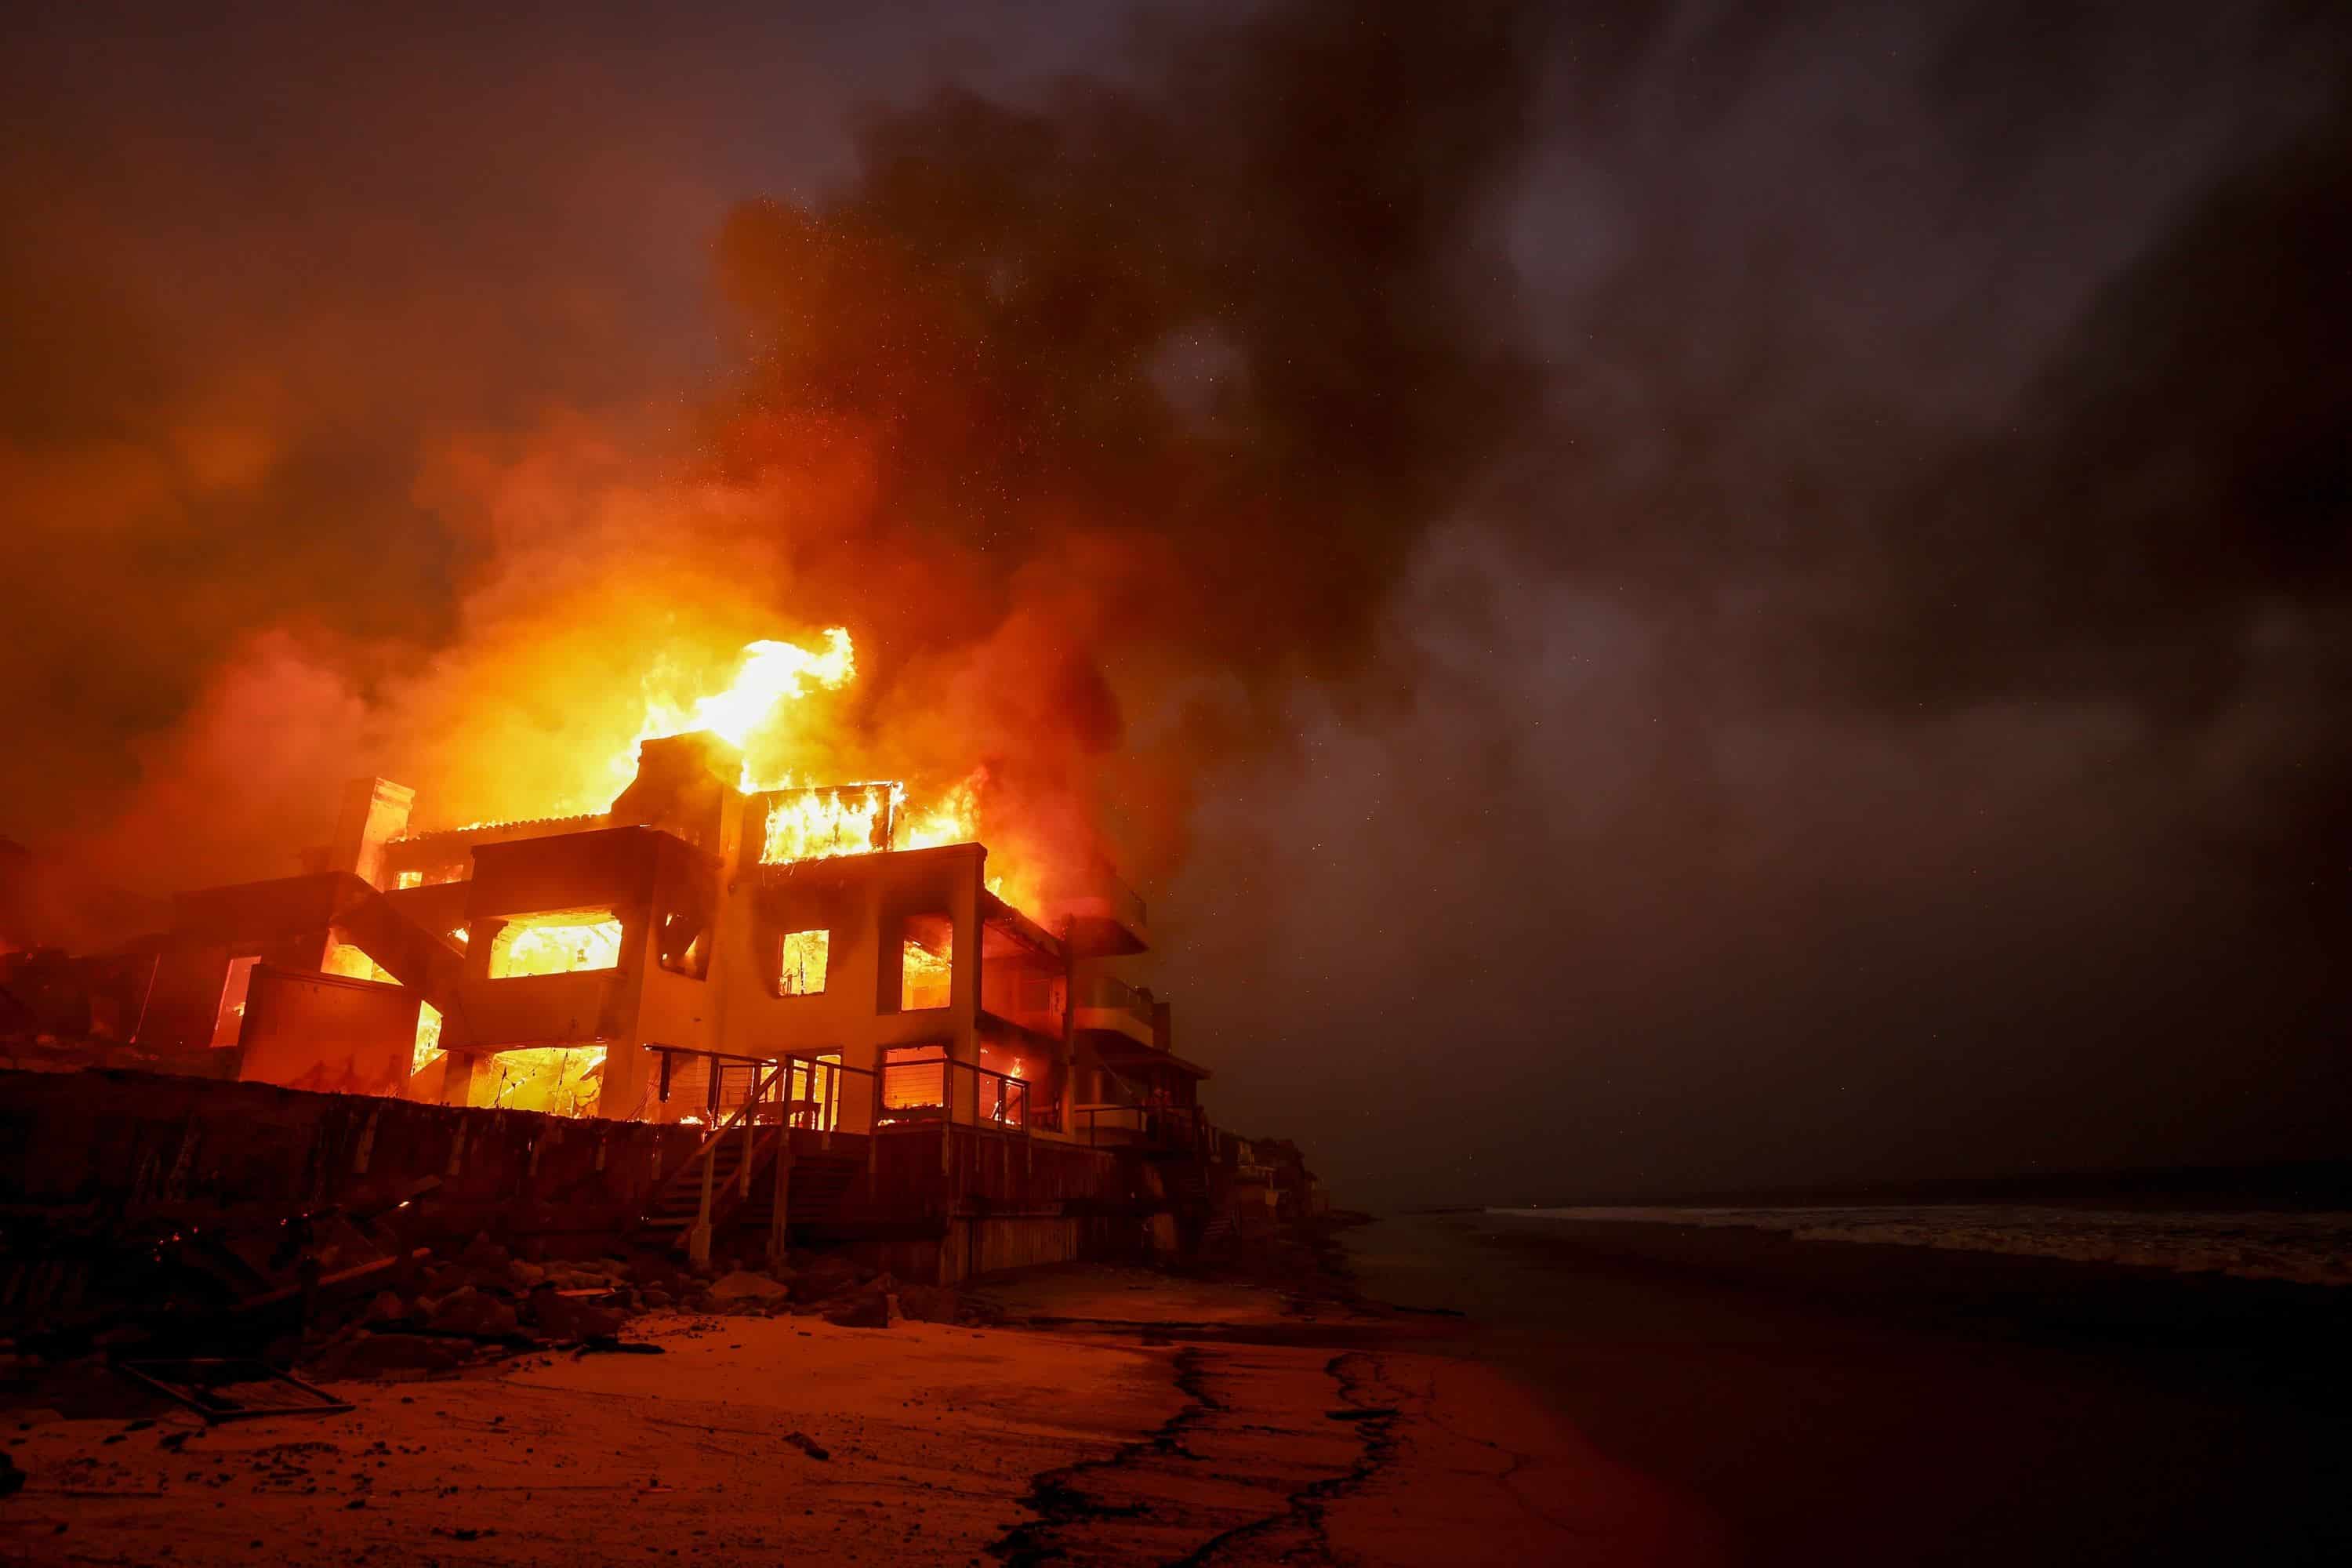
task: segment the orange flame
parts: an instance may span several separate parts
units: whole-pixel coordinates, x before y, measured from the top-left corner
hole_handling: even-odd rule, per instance
[[[892,821],[906,795],[903,785],[893,782],[784,792],[770,797],[761,859],[771,864],[866,853],[890,847]]]
[[[818,647],[767,638],[745,645],[731,679],[724,687],[685,694],[658,674],[647,677],[642,715],[634,738],[613,752],[606,766],[616,796],[635,776],[643,742],[701,730],[715,733],[747,754],[738,784],[743,793],[769,796],[760,858],[768,864],[981,841],[981,799],[988,773],[981,767],[923,807],[911,808],[906,785],[896,781],[813,786],[789,773],[763,770],[754,758],[806,757],[812,749],[800,707],[811,696],[848,687],[858,673],[854,642],[846,627],[827,627]],[[1000,899],[1034,908],[1030,881],[998,866],[986,884]],[[403,873],[402,886],[423,885],[439,878],[415,871]],[[562,963],[551,951],[544,962]]]

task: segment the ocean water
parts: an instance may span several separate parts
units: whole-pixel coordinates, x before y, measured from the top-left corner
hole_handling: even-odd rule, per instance
[[[2352,1212],[2154,1212],[2011,1205],[1941,1205],[1901,1206],[1494,1208],[1486,1212],[1528,1218],[1742,1227],[1780,1231],[1808,1241],[1873,1243],[2025,1255],[2338,1287],[2352,1286]]]

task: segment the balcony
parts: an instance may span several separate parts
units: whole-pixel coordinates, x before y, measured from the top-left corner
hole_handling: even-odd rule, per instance
[[[1063,983],[1060,975],[1020,963],[983,963],[982,981],[982,1010],[985,1017],[1006,1023],[1044,1041],[1058,1045],[1063,1037]]]
[[[1066,895],[1046,901],[1044,923],[1060,932],[1074,955],[1080,958],[1111,957],[1142,952],[1149,949],[1148,911],[1143,899],[1105,868],[1097,870],[1085,886]]]
[[[1146,1047],[1156,1046],[1153,1002],[1130,986],[1110,975],[1093,975],[1076,982],[1074,1023],[1077,1030],[1116,1034]]]
[[[1198,1109],[1187,1107],[1145,1106],[1113,1102],[1076,1106],[1071,1131],[1073,1141],[1095,1147],[1129,1147],[1207,1157],[1214,1132]]]

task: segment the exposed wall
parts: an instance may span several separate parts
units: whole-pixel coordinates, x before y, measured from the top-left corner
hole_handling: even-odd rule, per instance
[[[981,941],[979,910],[985,851],[976,843],[757,868],[744,878],[745,897],[729,900],[719,953],[730,974],[725,1048],[749,1055],[841,1051],[845,1066],[874,1070],[888,1047],[939,1042],[957,1062],[975,1063]],[[944,913],[952,927],[949,1005],[940,1009],[900,1010],[900,952],[892,934],[901,916]],[[830,934],[826,987],[821,995],[779,997],[772,987],[779,944],[787,931],[824,928]],[[844,1128],[864,1131],[867,1108],[851,1108],[845,1094]]]
[[[238,1078],[243,1080],[331,1093],[400,1096],[409,1083],[418,1017],[418,998],[404,988],[329,974],[286,970],[262,963],[253,970],[239,1041]]]
[[[913,1283],[955,1285],[986,1273],[1082,1259],[1099,1261],[1141,1261],[1174,1247],[1173,1226],[1160,1226],[1168,1232],[1165,1247],[1156,1244],[1153,1218],[1099,1215],[970,1216],[949,1222],[939,1236],[853,1242],[850,1251],[862,1261]]]

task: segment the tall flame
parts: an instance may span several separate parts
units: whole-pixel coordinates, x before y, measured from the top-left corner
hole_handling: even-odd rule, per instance
[[[800,788],[793,776],[761,774],[748,754],[739,785],[747,795],[777,792],[771,799],[760,858],[771,864],[893,849],[909,849],[979,840],[981,792],[987,773],[979,768],[928,806],[910,810],[905,785],[894,782]],[[814,692],[840,690],[856,677],[855,647],[846,627],[826,628],[821,648],[772,639],[748,644],[732,681],[722,689],[681,700],[649,696],[636,739],[613,760],[613,773],[625,784],[635,773],[638,747],[646,741],[694,731],[709,731],[748,752],[757,740],[773,741],[793,707]],[[990,890],[1018,902],[1001,874],[989,879]]]
[[[892,819],[905,799],[904,785],[895,783],[877,783],[785,792],[771,797],[761,858],[770,864],[867,853],[890,847]]]
[[[754,739],[771,731],[788,708],[816,690],[839,690],[856,676],[854,643],[846,627],[826,628],[821,649],[769,638],[746,645],[734,678],[726,688],[683,701],[648,693],[644,718],[635,738],[613,759],[612,773],[624,784],[635,774],[638,747],[646,741],[697,731],[712,731],[740,750],[749,750]],[[747,793],[786,786],[788,779],[759,779],[747,759],[740,786]]]

